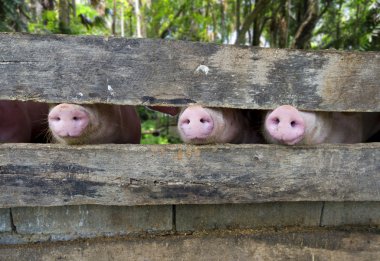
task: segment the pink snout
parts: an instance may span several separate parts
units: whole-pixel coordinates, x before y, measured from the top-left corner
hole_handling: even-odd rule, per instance
[[[266,118],[265,122],[265,126],[266,130],[271,137],[275,140],[281,143],[284,143],[288,145],[293,145],[297,143],[303,139],[305,131],[305,123],[298,110],[292,106],[288,105],[284,105],[279,107],[270,113]]]
[[[89,123],[89,116],[82,106],[73,104],[59,104],[53,108],[50,112],[48,116],[49,126],[50,130],[56,135],[62,137],[79,137],[87,127]]]
[[[184,138],[189,139],[204,139],[208,138],[211,134],[214,128],[214,122],[210,114],[205,109],[200,106],[195,106],[186,108],[179,118],[178,123],[179,132]]]

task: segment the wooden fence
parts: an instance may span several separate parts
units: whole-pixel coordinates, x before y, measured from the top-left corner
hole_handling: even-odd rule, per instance
[[[144,258],[148,260],[177,259],[190,260],[284,258],[318,259],[358,258],[375,260],[380,254],[378,228],[380,220],[380,142],[350,145],[286,146],[250,144],[238,145],[123,145],[67,146],[52,144],[0,144],[0,244],[0,260],[77,259],[121,260]],[[12,34],[0,33],[0,99],[33,100],[42,102],[105,103],[139,105],[162,105],[183,106],[194,103],[210,106],[252,109],[272,109],[283,104],[290,104],[305,110],[380,112],[380,52],[302,51],[296,50],[253,48],[176,41],[79,36]],[[41,248],[27,243],[41,242]]]

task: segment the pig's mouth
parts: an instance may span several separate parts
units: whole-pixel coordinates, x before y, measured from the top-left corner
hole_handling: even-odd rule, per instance
[[[212,137],[215,136],[211,134],[213,133],[208,132],[204,132],[203,134],[202,132],[200,133],[190,135],[186,135],[185,133],[184,137],[190,142],[188,143],[197,144],[207,144],[212,143]]]
[[[217,143],[217,140],[216,140],[209,136],[201,137],[203,136],[198,136],[194,137],[186,137],[187,143],[198,145],[207,144],[212,144]]]
[[[189,138],[189,140],[190,140],[192,144],[199,144],[197,145],[201,144],[205,144],[210,142],[206,139],[208,138],[194,137],[196,138]]]
[[[281,143],[288,145],[294,145],[301,141],[303,138],[303,136],[299,136],[301,137],[298,137],[294,139],[281,139]]]
[[[67,136],[62,139],[64,139],[66,144],[71,145],[78,145],[85,144],[85,142],[81,139],[77,137],[71,136]]]

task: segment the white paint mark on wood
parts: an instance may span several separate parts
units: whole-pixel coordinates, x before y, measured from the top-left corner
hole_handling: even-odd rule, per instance
[[[107,86],[109,92],[111,95],[112,96],[116,95],[115,94],[114,90],[113,89],[109,84],[108,87]]]
[[[201,72],[205,74],[206,75],[208,74],[210,70],[209,67],[208,67],[204,65],[199,65],[196,70],[196,73],[200,73]]]

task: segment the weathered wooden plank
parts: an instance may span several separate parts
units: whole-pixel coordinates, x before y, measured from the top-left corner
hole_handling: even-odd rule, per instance
[[[321,226],[332,226],[355,225],[359,225],[374,226],[380,227],[380,202],[325,202],[323,209],[323,212],[321,216]]]
[[[142,39],[132,39],[86,36],[40,35],[12,34],[0,33],[0,87],[0,99],[32,99],[41,101],[58,102],[68,101],[82,103],[88,102],[125,103],[133,105],[146,104],[184,105],[190,103],[197,103],[210,106],[270,109],[285,104],[291,104],[301,109],[363,111],[380,111],[380,52],[372,52],[308,51],[242,47],[177,41]]]
[[[380,253],[380,234],[365,232],[351,232],[316,230],[285,230],[277,232],[269,231],[252,231],[248,230],[220,233],[205,233],[183,236],[162,236],[146,238],[132,238],[107,240],[96,240],[18,245],[14,246],[10,245],[0,246],[0,259],[6,261],[61,260],[116,260],[160,260],[250,260],[363,260],[378,260]]]
[[[21,244],[52,241],[63,241],[99,237],[112,237],[138,235],[140,236],[148,234],[152,235],[173,233],[173,225],[172,206],[133,206],[131,207],[117,206],[81,205],[79,206],[41,207],[30,207],[12,208],[12,224],[10,216],[10,209],[1,209],[0,210],[4,210],[4,215],[0,217],[0,221],[7,225],[4,229],[0,227],[0,245],[5,244]]]
[[[33,237],[44,236],[51,240],[70,240],[80,238],[84,238],[108,236],[119,236],[135,234],[143,234],[149,232],[153,234],[173,231],[173,227],[172,206],[134,206],[130,207],[118,206],[108,206],[83,205],[79,206],[43,207],[12,208],[13,222],[15,226],[15,231],[18,235],[29,236],[33,235]]]
[[[53,144],[0,144],[0,207],[29,206],[48,206],[90,204],[115,205],[235,203],[269,202],[274,201],[380,201],[380,143],[374,143],[350,145],[325,145],[305,147],[293,147],[270,145],[228,145],[202,146],[180,145],[125,145],[65,146]]]
[[[332,227],[355,226],[380,227],[380,202],[276,202],[271,202],[269,203],[242,204],[180,205],[176,206],[176,227],[177,231],[194,231],[216,229],[234,229],[295,226],[302,227],[312,227],[325,226]]]
[[[322,207],[323,202],[270,202],[272,203],[248,204],[235,204],[201,205],[180,205],[176,206],[176,227],[177,231],[196,231],[218,229],[242,229],[251,228],[274,227],[287,227],[291,226],[304,227],[319,227]]]
[[[12,231],[11,220],[10,209],[0,208],[0,233],[6,232],[10,232]]]
[[[83,239],[106,236],[111,237],[128,235],[133,236],[182,233],[231,229],[253,229],[293,227],[303,228],[308,227],[318,228],[323,225],[331,228],[352,226],[357,227],[379,227],[380,223],[379,215],[380,211],[380,202],[270,202],[268,203],[240,204],[178,205],[174,207],[170,205],[158,206],[136,206],[132,207],[118,206],[85,205],[75,206],[43,207],[22,207],[12,208],[12,216],[9,209],[0,209],[0,244],[21,244],[37,242]],[[11,215],[13,224],[13,230],[11,223]]]

